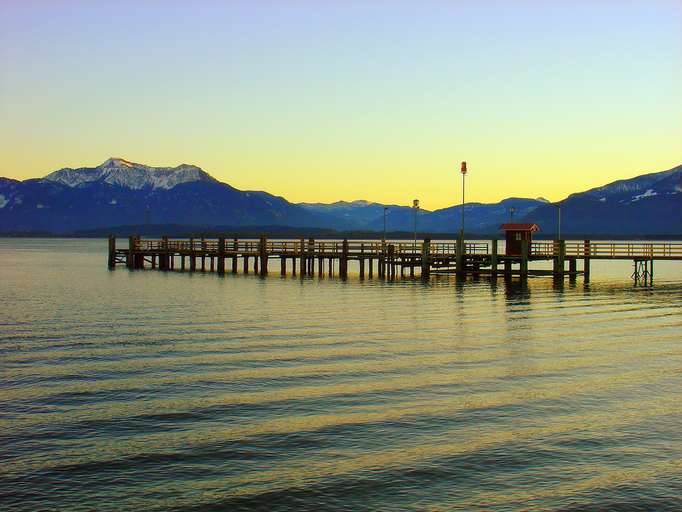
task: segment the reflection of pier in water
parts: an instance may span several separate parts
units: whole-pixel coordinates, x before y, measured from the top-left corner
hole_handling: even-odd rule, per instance
[[[522,241],[519,253],[509,254],[498,250],[498,240],[483,242],[469,242],[462,240],[451,242],[436,242],[426,239],[422,242],[359,241],[353,240],[332,241],[308,239],[290,240],[268,240],[265,236],[255,241],[223,238],[172,240],[165,237],[155,240],[144,240],[136,236],[129,237],[127,248],[117,248],[115,239],[112,235],[109,239],[108,266],[113,269],[119,264],[131,269],[142,269],[146,267],[162,270],[207,271],[238,273],[241,262],[241,272],[247,274],[251,271],[265,277],[271,260],[279,260],[279,273],[306,276],[338,275],[343,279],[348,277],[348,262],[357,262],[360,278],[393,278],[407,274],[411,277],[418,275],[427,280],[432,273],[455,273],[461,276],[468,275],[517,276],[523,278],[533,275],[574,278],[580,274],[589,281],[591,260],[632,260],[635,268],[632,278],[644,284],[653,284],[653,265],[656,260],[682,260],[682,243],[654,243],[650,242],[622,243],[562,240],[551,242]],[[552,261],[552,270],[532,269],[531,263]]]

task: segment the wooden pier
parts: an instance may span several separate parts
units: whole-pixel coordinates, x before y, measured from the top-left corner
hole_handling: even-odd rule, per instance
[[[417,242],[403,242],[346,240],[334,241],[308,239],[290,240],[269,240],[262,236],[259,240],[241,240],[234,238],[169,240],[166,236],[156,240],[144,240],[137,236],[129,237],[127,248],[117,248],[115,237],[109,236],[108,265],[111,269],[123,264],[129,269],[149,268],[169,271],[174,270],[224,273],[253,273],[262,276],[268,275],[270,260],[279,261],[279,275],[308,276],[337,275],[343,279],[348,277],[349,262],[357,262],[357,273],[360,279],[368,278],[419,277],[427,280],[432,273],[455,273],[459,275],[482,274],[527,277],[531,275],[546,275],[561,279],[581,275],[589,281],[591,260],[632,260],[634,269],[632,279],[642,284],[653,284],[654,260],[682,260],[682,243],[639,242],[635,243],[577,241],[522,242],[520,254],[506,254],[498,250],[498,240],[471,242],[460,240],[453,242],[433,242],[428,239]],[[529,267],[537,261],[552,261],[552,270],[535,270]]]

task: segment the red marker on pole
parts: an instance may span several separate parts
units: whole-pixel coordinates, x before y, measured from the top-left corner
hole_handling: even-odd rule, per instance
[[[462,174],[466,174],[467,172],[467,165],[465,161],[461,162],[461,172]]]

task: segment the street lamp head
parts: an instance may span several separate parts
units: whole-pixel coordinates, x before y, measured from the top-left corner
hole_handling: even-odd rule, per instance
[[[413,206],[414,208],[418,208],[419,206],[419,201],[418,199],[414,199],[413,202]]]

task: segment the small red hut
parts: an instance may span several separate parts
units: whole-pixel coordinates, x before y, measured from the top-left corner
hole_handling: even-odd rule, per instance
[[[529,247],[532,242],[532,234],[539,231],[539,226],[536,224],[514,223],[501,224],[500,229],[505,230],[506,240],[506,255],[519,256],[522,254],[522,241],[528,241]]]

